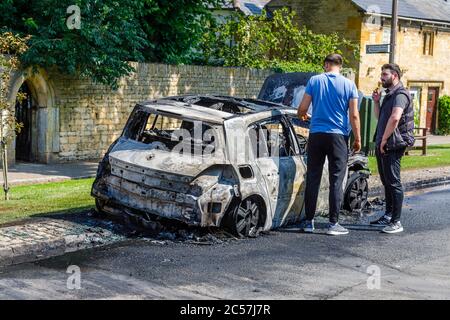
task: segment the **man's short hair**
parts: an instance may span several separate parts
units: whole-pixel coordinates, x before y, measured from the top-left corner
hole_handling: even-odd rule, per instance
[[[324,63],[328,63],[327,62],[333,65],[342,66],[343,64],[343,59],[341,55],[339,54],[330,54],[325,58]]]
[[[402,75],[401,69],[400,69],[399,65],[398,65],[394,63],[389,63],[391,64],[386,64],[382,66],[382,71],[386,70],[390,70],[392,72],[390,73],[395,73],[397,74],[399,79],[401,79]]]

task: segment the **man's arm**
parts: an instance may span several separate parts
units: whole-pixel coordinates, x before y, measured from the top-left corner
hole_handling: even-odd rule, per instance
[[[307,112],[310,105],[312,101],[312,97],[309,94],[305,93],[298,109],[298,115],[299,119],[304,120],[307,116]]]
[[[386,144],[388,139],[394,132],[398,125],[400,120],[403,113],[403,108],[401,107],[394,107],[385,129],[380,147],[380,150],[383,155],[385,152],[384,148]]]
[[[358,107],[358,99],[351,99],[349,103],[349,111],[350,121],[352,128],[353,133],[355,140],[353,146],[354,153],[355,152],[359,152],[361,149],[361,142],[360,123],[360,119]]]

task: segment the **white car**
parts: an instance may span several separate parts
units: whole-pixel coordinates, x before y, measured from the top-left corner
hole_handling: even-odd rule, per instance
[[[307,155],[306,151],[308,123],[298,120],[295,109],[264,101],[211,95],[189,95],[144,102],[136,105],[119,139],[113,143],[100,164],[92,190],[98,211],[131,216],[144,221],[152,219],[153,215],[182,221],[189,225],[225,227],[240,237],[253,237],[263,230],[268,230],[299,221],[304,210],[304,193]],[[344,208],[351,210],[360,210],[367,200],[369,174],[366,156],[357,155],[349,158],[348,177],[345,186]],[[319,198],[318,211],[326,212],[328,199],[328,175],[325,167]]]

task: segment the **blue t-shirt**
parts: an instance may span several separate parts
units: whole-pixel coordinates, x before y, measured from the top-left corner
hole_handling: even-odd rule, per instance
[[[351,99],[358,99],[359,95],[355,83],[341,75],[332,73],[324,73],[313,77],[309,80],[305,92],[312,97],[312,103],[313,107],[311,120],[310,133],[333,133],[348,136],[351,130],[349,119],[349,103]]]

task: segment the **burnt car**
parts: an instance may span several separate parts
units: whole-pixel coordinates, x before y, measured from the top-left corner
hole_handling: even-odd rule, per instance
[[[298,121],[295,108],[266,101],[211,95],[188,95],[144,102],[135,106],[121,135],[111,146],[100,163],[92,191],[98,212],[133,216],[145,221],[155,216],[178,220],[190,225],[205,227],[224,227],[241,237],[255,237],[261,231],[265,231],[300,221],[303,211],[307,154],[306,149],[309,122]],[[349,210],[359,210],[367,200],[368,184],[367,157],[360,155],[354,155],[349,158],[344,207]],[[326,213],[328,194],[328,172],[325,164],[318,204],[318,211]]]

